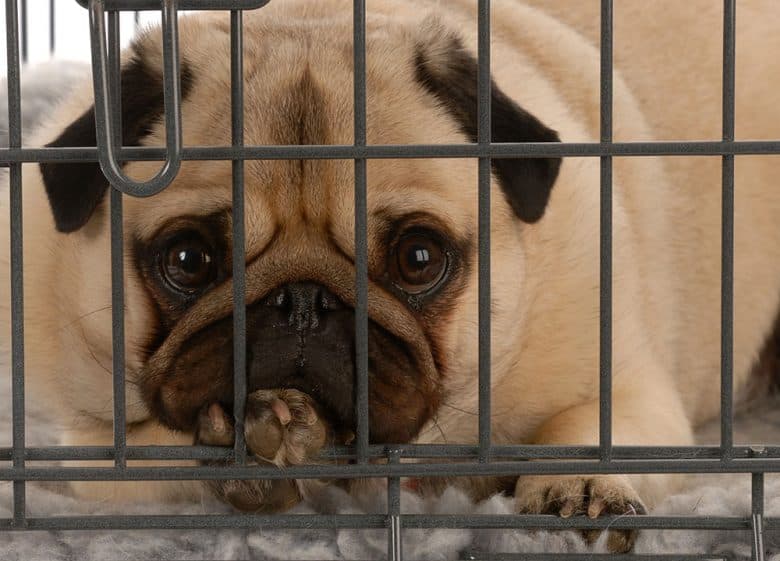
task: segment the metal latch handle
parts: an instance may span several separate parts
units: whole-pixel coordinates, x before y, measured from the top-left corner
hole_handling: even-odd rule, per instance
[[[177,10],[177,0],[162,0],[163,70],[163,79],[166,143],[166,161],[158,173],[152,178],[141,183],[126,177],[117,158],[120,147],[114,143],[119,136],[114,134],[118,124],[112,118],[112,104],[121,102],[110,97],[108,79],[108,63],[105,22],[105,0],[90,0],[89,7],[93,81],[94,90],[98,156],[101,169],[112,186],[126,194],[139,197],[151,196],[161,191],[172,182],[181,167],[182,149],[181,100]]]

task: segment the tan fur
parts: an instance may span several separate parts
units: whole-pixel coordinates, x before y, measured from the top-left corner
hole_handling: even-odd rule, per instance
[[[719,411],[720,332],[720,157],[614,158],[613,428],[615,444],[683,445],[692,443],[692,428]],[[544,218],[535,225],[521,225],[494,184],[492,198],[493,437],[495,443],[593,444],[598,434],[599,159],[566,158]],[[63,444],[111,443],[111,342],[107,211],[103,208],[84,233],[56,235],[36,166],[24,165],[25,270],[27,374],[31,396],[59,409]],[[629,0],[615,3],[615,141],[720,138],[721,5],[710,0]],[[245,15],[247,145],[292,141],[272,102],[304,83],[304,100],[316,100],[324,113],[304,126],[305,141],[352,143],[351,2],[290,0]],[[499,87],[568,142],[598,140],[599,112],[598,2],[572,2],[496,0],[493,4],[492,70]],[[372,144],[464,142],[455,125],[414,82],[410,62],[417,41],[435,56],[440,28],[456,29],[472,52],[476,50],[476,3],[470,0],[426,1],[376,0],[368,2],[368,141]],[[738,390],[746,386],[750,369],[774,323],[780,294],[779,166],[777,157],[736,157],[734,380]],[[254,257],[282,230],[294,246],[328,235],[345,255],[353,254],[353,163],[323,160],[305,163],[247,162],[247,252]],[[468,160],[373,160],[368,163],[369,211],[432,209],[456,233],[476,232],[476,162]],[[746,0],[739,3],[737,45],[737,138],[778,138],[780,116],[776,98],[780,59],[765,54],[780,51],[780,11],[772,0]],[[225,16],[188,17],[181,24],[182,45],[196,77],[193,103],[184,104],[184,136],[186,145],[229,145],[229,43]],[[474,442],[477,434],[477,273],[475,267],[451,317],[437,331],[447,355],[446,399],[432,424],[421,432],[419,442]],[[175,184],[152,200],[125,198],[125,231],[149,234],[169,217],[230,205],[230,162],[186,162]],[[138,425],[128,435],[129,444],[184,442],[190,436],[169,434],[155,426],[133,385],[151,312],[139,279],[127,265],[128,419]],[[89,96],[76,96],[32,142],[38,145],[52,138],[89,105]],[[82,485],[84,494],[113,499],[146,498],[148,485]],[[650,506],[667,488],[660,477],[634,476],[629,488]],[[520,480],[518,498],[530,504],[556,480],[541,486]],[[139,178],[153,175],[158,163],[130,163],[128,173]],[[0,247],[7,252],[7,226],[0,227]],[[8,286],[0,285],[2,306],[7,305]],[[163,143],[159,126],[149,143]],[[369,221],[371,256],[377,242]]]

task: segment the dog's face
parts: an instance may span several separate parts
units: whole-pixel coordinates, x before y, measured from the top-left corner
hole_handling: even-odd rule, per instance
[[[405,442],[413,439],[453,391],[476,391],[478,268],[477,160],[458,159],[389,159],[368,161],[368,357],[371,442]],[[246,377],[248,390],[291,387],[309,394],[335,426],[347,430],[354,426],[356,265],[355,238],[355,163],[351,160],[246,161],[244,165],[246,300]],[[229,161],[186,161],[173,185],[150,199],[124,198],[124,217],[129,421],[157,418],[176,430],[192,431],[199,410],[211,401],[230,405],[233,398],[233,166]],[[321,26],[265,20],[262,11],[245,19],[245,141],[246,145],[353,144],[352,36],[349,17]],[[477,63],[456,36],[430,21],[410,27],[368,21],[368,144],[463,143],[477,141]],[[523,303],[522,229],[541,218],[558,171],[558,159],[494,159],[492,190],[492,291],[494,332],[515,333]],[[105,181],[96,164],[42,164],[41,169],[61,248],[67,245],[82,313],[110,303],[110,287],[105,276],[87,271],[107,271],[109,260],[108,200]],[[225,17],[188,18],[181,22],[184,142],[188,146],[230,146],[229,29]],[[159,41],[149,33],[134,45],[122,71],[124,145],[160,145],[164,140]],[[511,101],[494,84],[492,98],[494,142],[555,142],[556,134]],[[110,400],[110,380],[98,365],[111,355],[110,313],[81,321],[81,332],[97,364],[68,382],[86,388],[84,400],[100,386]],[[94,117],[91,109],[74,121],[50,144],[58,146],[95,145]],[[125,165],[126,174],[140,179],[154,175],[159,162],[136,162]],[[499,378],[510,366],[496,359],[492,375]],[[493,350],[496,357],[514,339],[505,336]],[[95,412],[95,405],[72,403],[73,410]]]

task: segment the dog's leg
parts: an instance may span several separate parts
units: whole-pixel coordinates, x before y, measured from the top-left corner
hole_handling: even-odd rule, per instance
[[[671,489],[674,476],[654,475],[589,475],[555,476],[520,476],[515,487],[516,505],[519,512],[539,514],[559,514],[562,518],[584,513],[593,519],[601,515],[627,515],[644,514],[653,503]],[[673,385],[660,383],[656,377],[656,385],[637,382],[637,387],[613,391],[612,409],[613,443],[625,445],[687,445],[693,443],[692,430]],[[599,403],[595,400],[564,411],[547,421],[537,433],[534,443],[548,445],[571,445],[594,444],[598,443]],[[630,550],[636,538],[636,531],[616,530],[609,533],[608,546],[611,552],[625,552]],[[600,531],[585,532],[587,540],[593,541],[599,536]]]
[[[245,426],[245,435],[248,451],[254,455],[257,463],[282,467],[310,463],[325,445],[330,437],[329,427],[318,413],[311,398],[297,390],[261,390],[253,393],[247,399]],[[257,512],[275,512],[284,510],[294,505],[302,499],[307,489],[317,482],[283,479],[271,480],[243,480],[209,481],[208,485],[216,496],[241,510]],[[231,419],[217,403],[206,406],[200,413],[195,443],[209,445],[229,446],[233,444],[234,430]]]
[[[314,460],[330,436],[330,431],[308,396],[295,390],[263,390],[251,394],[247,399],[245,433],[248,451],[255,456],[257,462],[281,467],[309,463]],[[206,491],[242,510],[259,511],[279,511],[294,505],[310,490],[316,490],[321,484],[317,481],[299,480],[201,481],[72,481],[67,491],[80,498],[101,501],[185,501],[200,500]],[[218,404],[210,404],[201,411],[195,437],[195,444],[221,446],[232,446],[234,437],[233,422]],[[155,421],[129,426],[127,433],[127,444],[131,446],[166,445],[189,445],[193,443],[193,433],[172,431]],[[108,445],[114,440],[110,426],[70,433],[64,442],[67,446]],[[195,466],[198,462],[189,460],[129,460],[128,465],[132,467],[149,466]],[[75,465],[90,467],[112,467],[112,461],[81,462]]]
[[[203,488],[199,481],[71,481],[62,491],[80,499],[101,502],[174,502],[200,500],[203,494]],[[153,420],[128,426],[126,435],[128,446],[186,446],[192,444],[192,434],[172,430]],[[63,446],[111,446],[113,442],[113,433],[111,425],[88,425],[86,420],[82,425],[64,432],[62,442]],[[153,467],[174,466],[179,467],[196,466],[198,462],[189,460],[128,460],[127,467]],[[72,466],[93,468],[102,467],[113,467],[114,462],[109,460],[72,462]]]

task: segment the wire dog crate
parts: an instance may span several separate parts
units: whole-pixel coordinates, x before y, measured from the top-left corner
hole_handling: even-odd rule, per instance
[[[598,143],[495,143],[491,142],[490,0],[478,0],[478,142],[464,145],[368,145],[366,137],[366,0],[354,0],[354,143],[350,145],[246,146],[244,141],[242,10],[261,9],[269,0],[77,0],[89,12],[98,143],[92,148],[26,148],[21,141],[20,53],[26,57],[27,2],[6,0],[9,148],[0,150],[0,163],[10,169],[13,447],[1,449],[0,480],[13,482],[13,518],[0,520],[0,530],[67,530],[245,528],[387,528],[389,559],[401,560],[401,528],[464,528],[753,530],[753,559],[763,559],[763,529],[780,529],[780,519],[764,518],[764,473],[780,471],[780,447],[735,446],[733,435],[733,385],[732,380],[734,245],[734,160],[737,155],[780,154],[780,141],[734,141],[736,0],[723,0],[723,128],[721,141],[612,142],[613,0],[601,0],[601,135]],[[148,196],[161,191],[173,180],[183,160],[223,160],[232,162],[234,254],[244,254],[244,164],[245,160],[345,159],[354,161],[356,277],[356,437],[354,446],[327,450],[326,455],[356,460],[348,465],[308,465],[279,469],[248,465],[242,427],[246,397],[246,358],[245,260],[233,259],[235,448],[126,445],[122,196]],[[368,438],[368,351],[367,160],[374,158],[474,158],[478,160],[479,272],[479,440],[477,445],[370,445]],[[612,280],[612,159],[623,156],[720,156],[722,162],[721,446],[669,447],[613,446],[611,430]],[[490,211],[491,160],[497,158],[565,157],[599,157],[601,164],[600,317],[600,437],[598,446],[500,446],[491,444]],[[23,162],[98,162],[111,185],[110,194],[114,420],[114,446],[32,448],[25,445],[24,372],[24,324],[22,208],[22,166]],[[750,473],[752,478],[752,515],[747,517],[660,516],[584,518],[562,518],[540,515],[402,515],[400,507],[400,477],[588,473]],[[386,477],[389,506],[385,515],[189,515],[70,517],[29,517],[25,508],[27,481],[198,480]],[[220,147],[182,146],[177,15],[180,10],[231,10],[232,144]],[[127,148],[118,145],[119,31],[119,14],[126,10],[162,10],[166,148]],[[135,182],[123,174],[119,161],[146,160],[163,162],[157,176],[146,182]],[[230,466],[134,467],[126,462],[136,460],[227,460]],[[27,461],[112,460],[114,467],[30,467]],[[549,555],[523,555],[523,559],[547,559]],[[54,25],[50,26],[50,45],[55,48]],[[714,555],[689,556],[708,560]],[[401,463],[409,457],[419,462]]]

